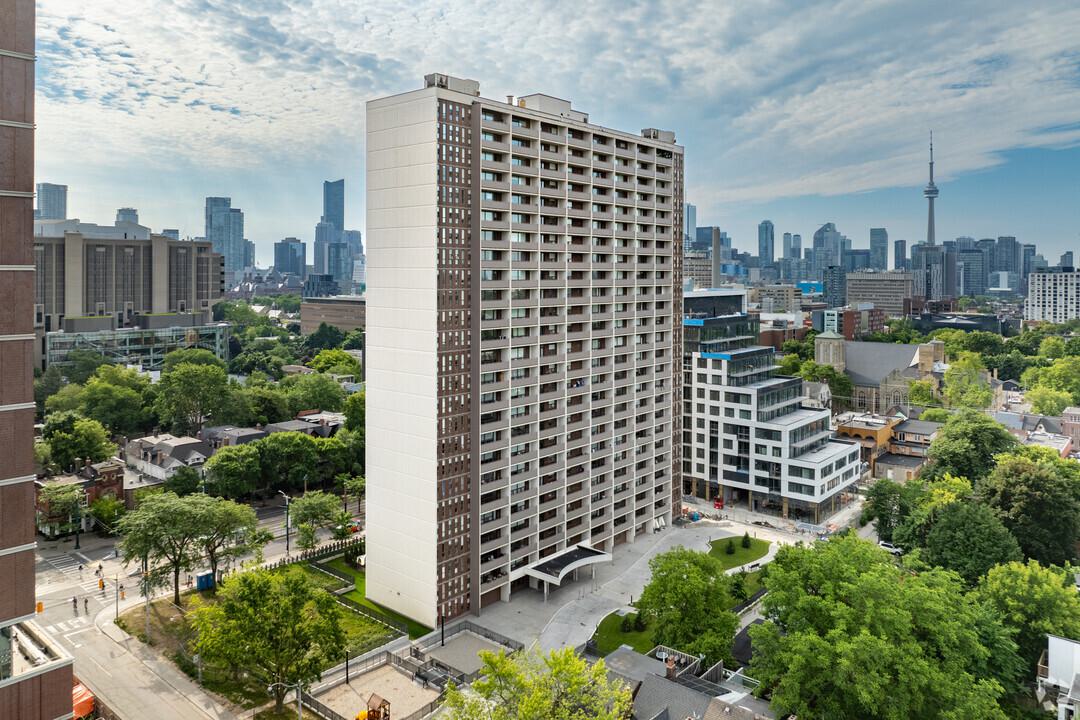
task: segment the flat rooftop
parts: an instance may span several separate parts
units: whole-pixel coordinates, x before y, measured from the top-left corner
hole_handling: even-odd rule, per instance
[[[482,663],[478,653],[482,651],[496,652],[507,650],[503,646],[482,637],[470,631],[466,630],[455,634],[446,639],[445,645],[437,643],[425,650],[427,655],[443,665],[463,674],[470,674],[480,670]]]

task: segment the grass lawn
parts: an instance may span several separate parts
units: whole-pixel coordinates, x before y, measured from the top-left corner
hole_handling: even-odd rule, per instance
[[[290,701],[287,697],[285,706],[281,712],[277,712],[272,708],[264,710],[254,715],[254,720],[296,720],[296,715],[295,700]],[[320,716],[313,713],[306,708],[303,708],[303,720],[322,720]]]
[[[283,566],[274,570],[274,572],[284,572],[296,568],[300,570],[312,580],[315,584],[329,592],[333,592],[348,586],[348,583],[327,573],[316,569],[307,563],[299,563]]]
[[[750,548],[742,548],[742,537],[732,537],[736,551],[732,554],[727,554],[726,549],[728,542],[728,537],[712,541],[711,545],[710,554],[721,562],[726,570],[749,563],[759,559],[767,553],[770,545],[768,541],[750,537]]]
[[[336,557],[325,564],[338,571],[350,574],[354,577],[354,589],[343,596],[363,606],[385,615],[406,625],[411,639],[415,639],[429,633],[432,629],[407,617],[367,599],[365,595],[366,578],[363,572],[359,572],[347,564],[343,557]]]
[[[643,631],[631,631],[627,633],[622,633],[621,626],[623,617],[613,612],[604,618],[598,626],[594,637],[600,654],[605,656],[622,645],[628,645],[638,652],[645,654],[655,646],[652,637],[652,628],[648,627]],[[636,614],[630,613],[628,617],[635,618]]]

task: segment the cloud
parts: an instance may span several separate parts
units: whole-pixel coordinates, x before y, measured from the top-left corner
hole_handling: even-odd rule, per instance
[[[880,0],[724,2],[465,2],[318,0],[120,0],[110,3],[39,0],[39,167],[54,177],[77,172],[75,165],[121,174],[134,165],[167,173],[319,174],[319,166],[340,164],[344,152],[360,177],[365,100],[418,87],[425,72],[439,71],[478,79],[487,97],[541,91],[571,99],[601,124],[630,129],[653,126],[675,129],[688,154],[688,196],[705,212],[786,197],[842,194],[924,182],[927,131],[934,128],[942,179],[993,166],[1011,148],[1070,146],[1080,141],[1080,9],[1072,0],[1045,0],[1036,4],[980,0]],[[272,223],[276,204],[268,197],[260,211]]]

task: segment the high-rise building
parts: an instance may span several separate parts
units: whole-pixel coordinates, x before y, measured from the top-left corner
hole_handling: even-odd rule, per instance
[[[931,131],[930,141],[929,180],[928,184],[924,190],[924,196],[928,202],[928,217],[927,236],[926,241],[927,245],[934,246],[936,241],[935,236],[935,200],[939,195],[939,191],[934,182],[934,170],[933,147],[932,133]]]
[[[1022,257],[1020,244],[1014,236],[998,236],[994,250],[992,271],[999,272],[1007,272],[1020,274],[1022,270]]]
[[[250,240],[246,239],[244,241],[244,259],[243,268],[254,268],[256,264],[255,257],[255,242]]]
[[[343,242],[335,242],[327,245],[327,274],[332,275],[342,292],[347,293],[352,284],[353,266],[352,254],[347,244]]]
[[[21,720],[52,720],[72,717],[72,656],[33,621],[35,610],[35,526],[34,400],[31,371],[34,270],[32,257],[34,170],[35,1],[31,0],[0,0],[0,62],[4,66],[0,107],[0,207],[0,257],[0,283],[4,288],[4,312],[0,314],[0,432],[4,447],[0,453],[0,643],[0,716]]]
[[[966,236],[956,237],[955,244],[958,251],[968,251],[976,249],[976,242],[974,238]]]
[[[118,208],[116,215],[116,224],[125,223],[139,224],[138,211],[136,208]]]
[[[211,242],[214,252],[222,256],[227,283],[231,283],[245,266],[244,217],[242,210],[231,206],[231,197],[207,197],[205,201],[205,238]]]
[[[1026,295],[1027,287],[1027,277],[1033,270],[1033,265],[1037,256],[1037,252],[1036,245],[1027,243],[1021,245],[1021,293]]]
[[[350,252],[353,256],[354,260],[360,258],[364,258],[364,250],[361,231],[355,230],[344,230],[342,236],[342,242],[347,244]]]
[[[838,498],[861,477],[860,445],[830,437],[830,410],[805,408],[801,379],[776,375],[775,349],[757,345],[759,319],[743,313],[719,316],[689,315],[683,320],[685,338],[682,365],[693,370],[687,373],[686,396],[696,398],[684,411],[683,427],[687,430],[675,439],[683,444],[683,492],[708,499],[721,498],[725,507],[740,506],[753,510],[771,509],[786,518],[794,516],[817,524],[839,507]]]
[[[761,268],[768,267],[773,264],[775,255],[774,226],[770,220],[763,220],[758,227],[758,255]]]
[[[955,296],[948,293],[946,251],[941,245],[931,245],[927,243],[919,243],[912,247],[911,262],[914,281],[914,297],[935,301]],[[953,281],[951,285],[955,286],[955,253],[953,253]]]
[[[894,258],[893,262],[894,270],[901,271],[908,269],[909,265],[907,254],[907,244],[905,239],[899,239],[893,242],[894,248]]]
[[[820,278],[826,267],[841,264],[842,236],[837,230],[835,224],[830,222],[825,224],[814,233],[813,242],[812,273]]]
[[[180,239],[180,234],[179,229],[163,229],[160,234],[172,240],[179,241]]]
[[[841,264],[845,272],[853,272],[866,269],[874,269],[872,251],[868,249],[850,249],[842,253]]]
[[[345,180],[341,179],[336,181],[323,181],[323,208],[322,221],[331,225],[339,232],[345,231],[344,222]]]
[[[689,249],[692,240],[696,238],[697,223],[696,222],[696,205],[689,203],[684,203],[684,232],[683,236],[688,240],[686,244]]]
[[[884,311],[887,318],[904,317],[904,300],[912,297],[914,293],[912,273],[897,271],[850,272],[846,277],[846,301],[848,305],[855,306],[866,303],[870,303]]]
[[[60,220],[67,219],[67,198],[68,186],[46,183],[38,183],[36,187],[37,193],[37,210],[35,214],[35,219],[50,220]]]
[[[889,242],[887,228],[870,228],[870,267],[879,270],[887,270],[888,266]]]
[[[977,296],[986,294],[989,272],[986,263],[986,254],[981,250],[977,249],[959,250],[957,257],[957,280],[958,284],[957,291],[958,296]]]
[[[789,232],[784,232],[782,238],[782,259],[792,259],[792,234]]]
[[[289,237],[275,243],[274,254],[274,267],[277,272],[283,274],[290,274],[300,278],[304,278],[306,261],[306,245],[298,239],[293,237]]]
[[[340,232],[331,223],[321,222],[317,224],[315,231],[314,252],[314,257],[313,261],[316,274],[329,274],[328,261],[328,248],[330,244],[339,242]]]
[[[679,505],[681,464],[683,152],[671,132],[646,128],[639,136],[596,125],[567,101],[536,93],[507,103],[482,98],[477,82],[430,74],[423,89],[371,101],[367,105],[367,432],[368,475],[367,597],[427,624],[474,611],[530,586],[539,591],[571,581],[570,569],[610,559],[615,546],[669,526]]]
[[[722,255],[721,259],[726,260],[731,259],[732,247],[732,241],[729,235],[718,227],[714,226],[705,226],[696,228],[696,237],[694,238],[692,250],[709,252],[717,241],[722,248]]]
[[[846,270],[842,266],[834,265],[825,268],[822,275],[824,290],[823,295],[824,301],[829,308],[843,307],[847,302]]]
[[[1074,255],[1073,251],[1067,251],[1061,255],[1059,261],[1059,267],[1064,268],[1074,268]]]
[[[1029,278],[1027,298],[1024,308],[1024,320],[1041,322],[1062,323],[1080,318],[1080,271],[1057,268],[1047,268],[1041,271],[1032,273]]]

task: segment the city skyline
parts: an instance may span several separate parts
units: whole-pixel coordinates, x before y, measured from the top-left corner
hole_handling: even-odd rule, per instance
[[[271,4],[252,8],[174,3],[154,9],[97,7],[45,0],[41,7],[38,178],[72,186],[70,214],[100,222],[122,206],[138,207],[145,222],[196,236],[202,196],[229,195],[245,210],[260,262],[269,262],[273,242],[289,235],[310,241],[321,180],[344,176],[350,192],[345,226],[363,228],[363,103],[370,98],[407,90],[418,76],[433,69],[482,80],[495,96],[541,89],[566,97],[588,97],[590,120],[617,128],[632,119],[675,131],[693,159],[687,170],[687,199],[698,206],[698,223],[721,225],[742,249],[753,248],[757,222],[770,217],[779,231],[806,234],[830,219],[864,248],[870,227],[887,227],[891,237],[917,241],[925,231],[925,204],[918,191],[925,184],[927,131],[935,129],[938,183],[949,191],[938,213],[938,237],[1015,235],[1053,255],[1073,248],[1080,232],[1080,211],[1072,208],[1080,171],[1080,100],[1074,59],[1080,11],[1063,1],[1037,11],[1001,4],[973,12],[963,2],[936,9],[933,29],[926,31],[920,6],[889,4],[852,12],[822,7],[787,12],[751,8],[719,12],[702,31],[702,42],[685,44],[693,14],[667,7],[637,8],[629,22],[608,27],[612,13],[601,5],[584,9],[572,38],[555,19],[559,14],[526,8],[499,34],[516,53],[492,64],[493,46],[473,26],[482,9],[445,11],[425,5],[401,16],[378,6],[353,14],[323,0],[304,13]],[[628,40],[637,46],[637,63],[614,62]],[[635,28],[657,24],[683,31],[637,36]],[[583,46],[596,58],[586,74],[575,60]],[[995,202],[996,187],[1009,182],[1008,204]],[[475,58],[458,53],[461,43],[477,40]],[[1022,171],[1033,163],[1047,173],[1045,178]],[[171,27],[190,27],[190,33],[178,38]]]

